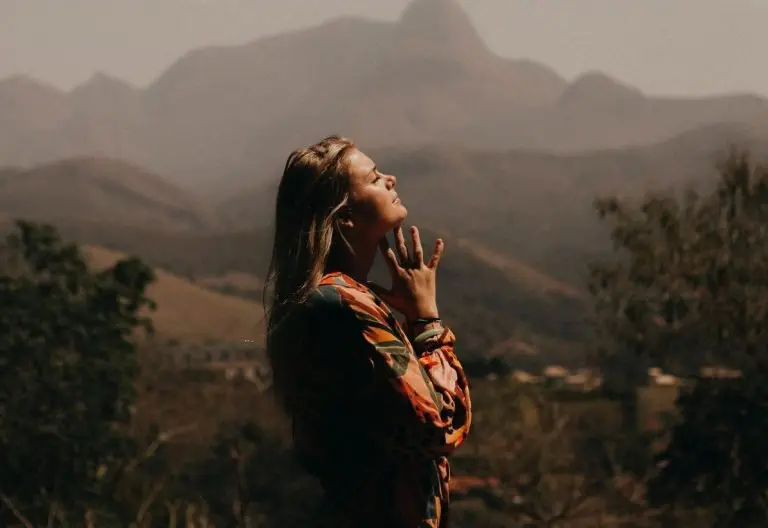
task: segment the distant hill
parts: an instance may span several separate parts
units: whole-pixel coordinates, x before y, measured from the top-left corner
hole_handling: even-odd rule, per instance
[[[750,147],[757,159],[768,159],[768,142],[758,129],[741,126],[710,125],[653,145],[568,155],[532,151],[459,148],[445,145],[367,150],[384,170],[397,174],[400,193],[411,212],[409,222],[422,226],[427,246],[438,233],[447,240],[448,253],[441,268],[441,309],[462,337],[462,347],[469,356],[500,354],[522,361],[551,360],[577,364],[581,357],[572,347],[587,338],[589,310],[583,282],[587,259],[610,250],[606,236],[590,206],[595,195],[613,193],[637,197],[651,188],[679,188],[682,184],[714,182],[716,160],[731,142]],[[22,211],[55,223],[65,237],[84,243],[138,255],[154,266],[169,271],[201,289],[224,291],[261,303],[261,288],[269,260],[274,180],[268,184],[273,190],[243,194],[216,211],[142,170],[124,179],[115,167],[125,167],[124,163],[100,160],[82,175],[81,159],[70,171],[66,162],[25,179],[26,171],[11,171],[4,176],[12,183],[0,186],[0,218],[12,219]],[[240,230],[219,231],[194,227],[218,222],[222,225],[240,225]],[[373,275],[386,284],[388,277],[378,261]],[[127,191],[120,186],[123,181],[131,183]],[[213,218],[205,222],[188,218]]]
[[[261,319],[262,288],[271,248],[271,233],[267,228],[235,233],[201,234],[144,229],[106,223],[62,220],[55,223],[64,237],[87,246],[98,262],[112,262],[118,254],[134,254],[160,271],[161,281],[152,294],[163,310],[155,319],[165,330],[163,334],[179,340],[202,340],[209,336],[221,336],[248,332],[250,321],[254,323]],[[588,332],[585,322],[585,300],[581,292],[541,273],[520,261],[498,255],[480,245],[441,234],[446,241],[448,250],[440,270],[440,303],[442,314],[460,336],[462,353],[466,357],[482,357],[494,354],[536,365],[554,358],[567,364],[578,364],[584,357],[573,352],[574,343],[583,342]],[[377,259],[371,278],[387,286],[390,280],[381,260]],[[432,245],[437,233],[425,228],[422,234],[426,245]],[[229,303],[234,295],[248,302],[243,305]]]
[[[237,46],[219,46],[193,50],[177,60],[143,91],[100,73],[68,94],[28,78],[16,77],[0,81],[0,165],[26,166],[84,154],[127,160],[167,176],[183,186],[202,188],[216,198],[258,186],[278,174],[289,151],[333,132],[349,135],[368,148],[407,148],[433,144],[454,144],[473,148],[534,149],[561,153],[652,144],[696,128],[721,123],[758,124],[768,122],[768,101],[746,93],[693,99],[652,97],[598,72],[587,72],[570,84],[550,68],[531,61],[499,57],[490,51],[456,0],[414,0],[394,23],[344,17],[306,29],[260,39]]]
[[[271,234],[266,228],[216,233],[203,233],[195,231],[170,231],[143,226],[122,225],[106,222],[59,219],[55,223],[63,237],[84,244],[93,244],[109,249],[138,255],[150,265],[171,271],[187,279],[205,278],[210,281],[215,277],[220,277],[241,273],[263,278],[266,273],[270,256]]]
[[[82,220],[170,230],[208,230],[223,227],[215,209],[158,176],[129,163],[101,158],[77,158],[59,161],[26,169],[0,168],[0,210],[8,216],[50,221],[61,219]]]
[[[454,238],[453,241],[457,248],[466,252],[474,258],[493,269],[500,271],[510,281],[517,284],[521,287],[542,295],[553,295],[574,300],[586,300],[587,296],[585,291],[548,275],[517,259],[506,256],[497,251],[493,251],[477,242],[468,239]]]
[[[716,164],[726,156],[730,145],[748,148],[756,160],[768,161],[768,134],[751,127],[717,125],[690,131],[671,140],[647,146],[607,150],[569,155],[517,150],[500,151],[446,147],[373,150],[372,155],[382,169],[397,174],[401,197],[412,214],[408,221],[436,226],[485,246],[505,256],[518,259],[549,275],[582,287],[586,276],[586,261],[610,249],[607,233],[597,218],[593,205],[596,196],[616,195],[639,198],[650,190],[671,190],[690,185],[706,186],[716,182]]]
[[[410,212],[408,222],[428,226],[453,235],[483,249],[478,255],[494,255],[523,262],[539,271],[583,289],[586,270],[585,260],[609,248],[607,234],[600,226],[592,207],[595,196],[613,194],[639,197],[651,189],[667,189],[715,181],[717,161],[726,155],[729,144],[749,148],[757,159],[768,159],[768,134],[756,128],[737,125],[712,125],[687,132],[673,139],[648,146],[606,150],[568,155],[524,150],[492,150],[439,145],[424,147],[378,149],[367,150],[382,169],[397,176],[399,192]],[[243,193],[222,205],[221,212],[242,225],[265,225],[271,223],[277,178],[250,193]]]
[[[240,298],[225,295],[208,290],[163,270],[156,270],[158,280],[149,288],[148,296],[157,302],[158,310],[151,314],[158,336],[162,340],[176,340],[184,342],[196,342],[219,341],[235,342],[245,339],[260,340],[263,335],[263,311],[260,304]],[[102,247],[86,245],[82,249],[93,269],[104,269],[126,255]]]

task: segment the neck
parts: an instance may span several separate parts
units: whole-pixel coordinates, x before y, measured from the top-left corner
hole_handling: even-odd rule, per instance
[[[368,279],[368,275],[373,265],[378,247],[378,241],[371,244],[352,243],[352,247],[355,254],[351,254],[346,248],[337,252],[336,258],[331,258],[326,268],[326,272],[340,272],[352,277],[355,281],[365,284]]]

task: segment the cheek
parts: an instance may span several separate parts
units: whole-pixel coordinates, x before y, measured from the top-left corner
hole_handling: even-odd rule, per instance
[[[358,197],[357,204],[357,218],[358,226],[364,230],[373,229],[377,231],[382,229],[386,230],[390,229],[395,225],[401,222],[407,214],[407,210],[401,205],[392,203],[392,195],[388,192],[372,192],[366,195]]]
[[[379,218],[384,221],[389,222],[397,219],[402,213],[402,206],[393,203],[391,194],[388,193],[379,200],[377,209]]]
[[[375,222],[390,213],[389,210],[393,204],[391,202],[391,197],[387,196],[383,193],[379,192],[371,192],[364,195],[360,196],[357,203],[359,215],[362,220],[369,222]]]

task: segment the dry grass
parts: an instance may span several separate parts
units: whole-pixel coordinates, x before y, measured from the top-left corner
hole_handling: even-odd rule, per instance
[[[510,280],[537,293],[556,294],[575,299],[583,300],[586,298],[585,293],[566,283],[550,276],[519,260],[505,256],[486,247],[479,243],[463,238],[457,238],[452,241],[456,246],[468,252],[487,265],[500,271]]]
[[[157,280],[149,289],[148,294],[159,306],[152,316],[159,337],[188,342],[202,342],[210,340],[236,341],[242,339],[259,339],[263,334],[262,328],[263,310],[259,303],[211,291],[190,282],[163,270],[156,270]],[[96,246],[83,246],[83,250],[94,269],[104,269],[126,255]]]
[[[217,289],[230,288],[247,293],[259,293],[263,290],[264,283],[261,279],[251,274],[239,272],[230,272],[219,276],[207,276],[196,278],[196,283],[208,288]]]

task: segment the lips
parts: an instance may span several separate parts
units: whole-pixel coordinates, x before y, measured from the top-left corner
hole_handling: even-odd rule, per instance
[[[392,203],[400,203],[400,199],[398,195],[396,195],[394,199],[393,198]]]

